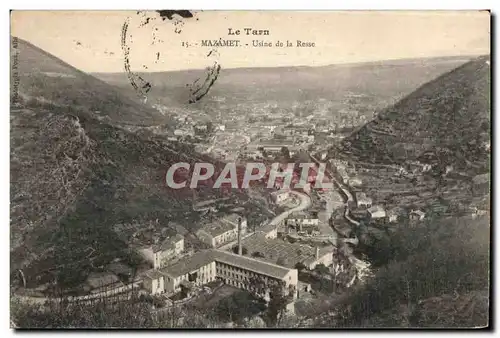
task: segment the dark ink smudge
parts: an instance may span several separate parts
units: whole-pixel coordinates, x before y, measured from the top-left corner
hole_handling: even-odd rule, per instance
[[[152,86],[149,82],[145,81],[139,74],[131,71],[129,58],[130,50],[129,43],[132,43],[132,36],[130,33],[127,42],[127,34],[129,26],[129,17],[122,26],[122,48],[124,55],[124,67],[128,78],[132,86],[135,90],[143,99],[147,99],[147,93],[151,90]],[[191,85],[186,84],[186,87],[190,88],[190,97],[188,103],[194,103],[202,99],[209,91],[216,81],[222,67],[215,61],[212,67],[207,67],[207,74],[205,79],[201,82],[201,78],[196,79]],[[159,14],[162,21],[169,20],[173,23],[175,33],[180,34],[184,25],[183,19],[188,18],[193,18],[194,14],[188,10],[158,10],[154,12]],[[137,11],[137,15],[141,15],[141,23],[139,29],[147,25],[152,21],[157,19],[157,17],[149,17],[145,11]],[[151,46],[164,41],[157,38],[156,32],[158,31],[158,27],[153,26]],[[207,57],[218,57],[218,52],[214,48],[208,53]],[[160,58],[160,52],[156,52],[156,59],[154,63],[158,62]],[[145,65],[143,65],[144,70],[149,68]],[[197,22],[200,19],[196,18]]]
[[[173,19],[173,15],[177,14],[183,18],[191,18],[194,16],[192,12],[188,10],[158,10],[155,12],[159,13],[159,14],[163,21],[166,19],[171,20]]]

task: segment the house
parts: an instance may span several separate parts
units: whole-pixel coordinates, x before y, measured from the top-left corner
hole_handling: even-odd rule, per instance
[[[237,229],[239,224],[241,223],[241,228],[243,233],[246,233],[247,227],[248,226],[247,219],[235,213],[230,213],[232,214],[227,215],[222,218],[222,221],[231,224]]]
[[[403,213],[404,211],[402,208],[396,207],[387,211],[387,213],[388,221],[392,223],[396,222]]]
[[[317,214],[319,222],[320,223],[324,224],[328,224],[330,220],[333,210],[330,210],[330,212],[327,208],[326,210],[320,210]]]
[[[360,208],[362,207],[369,208],[372,206],[372,199],[366,196],[366,194],[362,192],[358,192],[360,193],[356,193],[356,195],[357,207]]]
[[[285,190],[281,190],[271,193],[271,200],[276,204],[280,204],[287,200],[290,196],[290,195],[289,191]]]
[[[315,249],[315,255],[305,260],[303,263],[309,270],[313,270],[317,265],[322,264],[326,266],[327,267],[333,264],[333,253],[332,246],[328,246],[328,247],[321,248],[317,247]]]
[[[262,151],[258,150],[246,150],[241,153],[242,158],[243,157],[248,158],[255,160],[263,159],[263,155]]]
[[[299,142],[310,143],[314,143],[315,137],[314,135],[300,135],[295,139]]]
[[[310,135],[312,131],[309,126],[305,126],[289,125],[288,126],[284,126],[282,129],[282,134],[286,136],[308,136]]]
[[[200,132],[206,132],[208,130],[208,126],[205,124],[198,124],[194,126],[195,131]]]
[[[376,205],[371,207],[367,210],[370,218],[371,219],[373,220],[385,218],[386,216],[386,212],[383,207],[379,205]]]
[[[306,193],[308,195],[312,194],[311,193],[312,188],[311,183],[308,183],[304,185],[302,189],[304,193]],[[326,189],[321,189],[324,190]]]
[[[471,204],[469,208],[470,213],[471,211],[471,216],[474,218],[481,216],[486,215],[489,213],[491,208],[489,199],[482,197],[484,198],[478,199],[474,199]]]
[[[278,227],[276,224],[272,223],[269,223],[265,225],[257,230],[256,232],[264,235],[264,238],[269,239],[276,239],[278,235]]]
[[[300,228],[300,231],[302,231],[302,227],[318,226],[319,224],[319,218],[317,217],[313,217],[303,214],[296,214],[298,215],[293,215],[289,217],[289,218],[285,220],[285,225],[289,227]]]
[[[423,163],[422,172],[428,172],[432,169],[432,165],[430,164],[426,164],[428,163],[424,164]]]
[[[285,126],[281,128],[280,133],[285,136],[293,136],[295,132],[293,126]]]
[[[389,212],[388,214],[388,218],[389,222],[393,223],[397,221],[399,216],[398,214]]]
[[[246,234],[247,224],[247,220],[235,214],[232,214],[209,224],[204,227],[196,232],[197,237],[203,242],[207,244],[213,248],[219,247],[224,244],[233,241],[237,239],[239,223],[241,223],[241,228],[242,234]]]
[[[348,179],[348,185],[352,187],[358,187],[362,185],[362,180],[360,178],[356,177],[351,177],[353,178]]]
[[[159,244],[149,245],[144,247],[140,247],[137,251],[144,259],[152,265],[155,270],[160,268],[173,258],[181,254],[184,250],[184,236],[177,234],[175,236],[169,237],[163,240],[163,242]]]
[[[194,133],[193,130],[183,129],[175,129],[174,132],[174,136],[189,136],[194,137]]]
[[[413,221],[420,221],[424,219],[425,217],[425,212],[424,212],[420,210],[411,210],[409,215],[409,219]]]
[[[295,147],[288,147],[288,151],[290,156],[292,157],[296,155],[301,151],[303,150],[299,147],[293,146]]]
[[[160,264],[161,266],[163,260],[168,260],[172,258],[181,254],[184,250],[184,236],[178,234],[174,235],[176,236],[169,237],[163,240],[161,244],[153,246],[154,251],[159,254]]]
[[[150,294],[160,294],[165,292],[164,281],[163,274],[157,270],[153,269],[148,271],[144,273],[143,278],[143,288],[147,290]]]
[[[471,210],[471,214],[472,218],[476,218],[480,216],[484,216],[484,215],[488,214],[488,210],[480,209],[477,207],[472,207]]]
[[[490,192],[490,181],[491,183],[490,174],[486,173],[484,174],[477,175],[473,177],[472,181],[473,187],[472,185],[473,194],[476,196],[489,194]]]
[[[221,222],[219,223],[217,222],[201,229],[196,232],[196,236],[203,242],[214,248],[222,245],[226,243],[237,239],[237,231],[233,225],[227,223]]]
[[[284,147],[290,151],[295,149],[293,140],[287,140],[271,139],[269,140],[263,140],[257,143],[253,143],[246,146],[248,150],[261,150],[266,153],[276,155],[281,154]]]

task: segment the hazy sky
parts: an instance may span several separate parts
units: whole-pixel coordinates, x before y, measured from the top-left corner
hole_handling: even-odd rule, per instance
[[[126,11],[12,11],[11,17],[11,34],[28,41],[82,70],[89,72],[119,72],[124,70],[124,57],[121,45],[121,34],[124,21],[129,20],[127,42],[130,49],[130,64],[133,71],[163,71],[207,67],[217,60],[224,68],[304,65],[315,66],[339,63],[405,58],[456,55],[477,55],[490,53],[490,13],[483,11],[414,12],[397,11],[389,12],[285,12],[281,11],[261,12],[242,11],[238,12],[211,11],[197,12],[194,18],[184,19],[180,23],[175,20],[163,20],[154,12],[145,13],[151,19],[147,25],[139,27],[145,15]],[[209,57],[210,47],[192,46],[202,39],[241,39],[242,47],[220,47]],[[247,28],[269,30],[269,36],[228,36],[228,28],[243,30]],[[261,40],[273,42],[290,40],[294,47],[252,48],[252,40]],[[316,47],[295,47],[297,40],[314,42]],[[183,47],[181,42],[187,42],[191,47]],[[176,28],[182,32],[175,33]]]

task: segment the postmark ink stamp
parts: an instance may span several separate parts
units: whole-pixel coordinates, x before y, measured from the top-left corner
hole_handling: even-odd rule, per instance
[[[165,29],[165,21],[171,21],[174,27],[174,33],[181,34],[185,23],[184,19],[192,19],[199,20],[195,12],[187,10],[158,10],[153,13],[142,11],[137,11],[136,15],[140,17],[140,22],[137,29],[149,29],[151,32],[152,40],[150,45],[153,50],[155,64],[161,61],[168,61],[168,54],[154,49],[158,45],[168,43],[159,37],[159,29]],[[147,103],[148,94],[152,88],[152,82],[147,80],[147,75],[132,70],[131,63],[131,48],[133,48],[133,35],[131,31],[131,19],[129,16],[123,24],[121,34],[121,44],[124,60],[124,69],[130,84],[142,100]],[[209,91],[216,82],[222,68],[218,60],[211,61],[211,65],[207,66],[204,77],[197,78],[194,82],[186,84],[186,88],[189,92],[188,104],[195,103],[202,99]],[[218,59],[218,54],[216,49],[212,49],[207,55],[207,59]],[[149,69],[148,64],[141,67],[145,70]],[[160,22],[160,24],[155,24],[155,22]],[[146,54],[151,51],[145,51]]]

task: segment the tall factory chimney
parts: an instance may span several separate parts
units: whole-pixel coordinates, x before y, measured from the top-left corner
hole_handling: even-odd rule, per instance
[[[242,245],[241,241],[242,231],[242,220],[240,216],[238,219],[238,255],[242,255]]]

